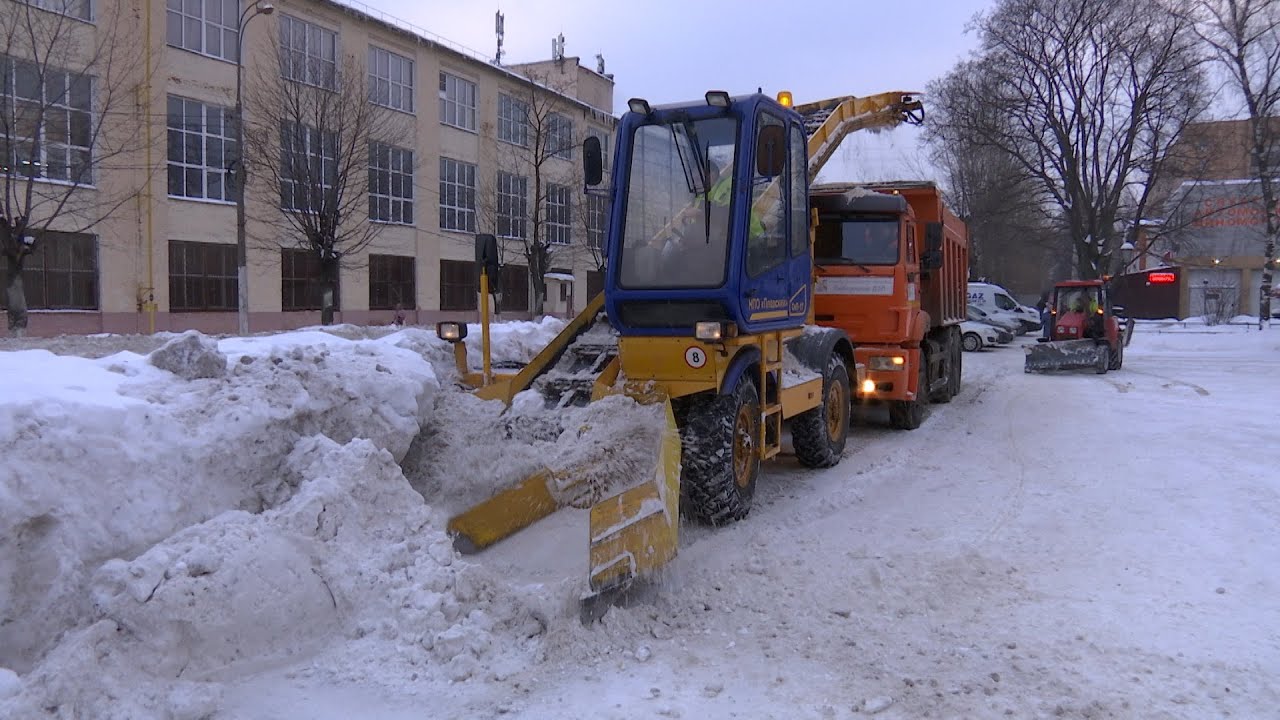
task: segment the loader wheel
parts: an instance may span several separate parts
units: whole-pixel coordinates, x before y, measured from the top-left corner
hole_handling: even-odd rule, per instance
[[[898,429],[913,430],[917,428],[922,424],[928,399],[927,355],[921,353],[916,397],[915,401],[895,401],[890,403],[889,416],[891,426]]]
[[[791,424],[791,431],[793,444],[798,461],[807,467],[819,468],[830,467],[840,462],[846,443],[851,409],[849,377],[844,359],[834,354],[828,362],[824,375],[822,404],[795,417]]]
[[[760,433],[761,413],[758,392],[748,376],[744,374],[730,394],[697,399],[688,409],[682,430],[682,486],[691,514],[703,522],[713,525],[721,525],[740,520],[748,515],[759,471],[760,460],[757,446]]]
[[[982,346],[982,341],[979,335],[975,333],[966,333],[963,337],[963,350],[970,352],[975,352],[980,350]]]
[[[1111,358],[1109,366],[1109,370],[1120,370],[1123,364],[1124,344],[1122,342],[1117,344],[1117,347],[1115,351],[1111,353]]]
[[[1109,347],[1104,344],[1097,345],[1097,358],[1095,364],[1095,374],[1105,374],[1108,370],[1111,363],[1111,353]]]

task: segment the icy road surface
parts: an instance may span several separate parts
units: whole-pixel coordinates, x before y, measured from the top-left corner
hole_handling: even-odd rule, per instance
[[[418,424],[440,423],[451,388],[414,364],[409,349],[434,358],[435,376],[448,370],[448,353],[417,336],[329,347],[331,355],[297,354],[240,367],[226,383],[166,381],[128,357],[115,379],[72,358],[73,381],[44,380],[72,399],[126,381],[128,399],[105,395],[90,420],[73,420],[19,400],[11,413],[0,396],[0,435],[9,416],[20,450],[51,422],[98,422],[106,439],[111,417],[137,418],[142,399],[187,422],[227,423],[207,439],[240,438],[226,411],[188,415],[206,406],[235,408],[233,392],[269,403],[243,421],[251,434],[274,423],[290,432],[246,454],[241,465],[279,471],[289,486],[218,486],[219,497],[142,500],[157,491],[106,472],[147,515],[120,531],[112,523],[50,525],[69,509],[55,505],[0,539],[26,549],[10,576],[0,556],[0,629],[34,648],[0,673],[0,717],[121,717],[229,720],[384,718],[923,718],[1265,718],[1280,708],[1280,458],[1280,333],[1150,326],[1140,328],[1119,372],[1026,376],[1018,346],[965,355],[964,391],[912,433],[890,430],[883,408],[862,412],[842,464],[826,471],[804,471],[791,458],[766,465],[749,519],[721,530],[685,525],[680,556],[655,594],[584,629],[572,601],[584,581],[585,512],[567,510],[473,558],[452,559],[439,532],[440,512],[418,504],[393,461],[408,455],[448,465],[456,455],[428,442],[403,450]],[[94,590],[56,607],[77,627],[43,655],[32,655],[47,638],[9,628],[4,582],[35,608],[39,596],[17,580],[47,577],[45,563],[83,557]],[[60,437],[58,463],[109,467],[110,441],[71,454],[72,437]],[[385,406],[374,441],[340,445],[367,420],[365,397]],[[92,572],[110,538],[123,532],[134,550]],[[34,532],[84,552],[41,554],[23,541]],[[0,487],[18,504],[52,501],[17,481]],[[131,478],[172,467],[130,456]],[[84,519],[108,500],[86,489]],[[182,457],[201,462],[215,451],[184,445]],[[350,395],[325,404],[334,382],[351,387]],[[222,507],[249,507],[193,525]],[[308,439],[316,431],[337,438],[337,444]],[[225,352],[261,352],[225,342]]]

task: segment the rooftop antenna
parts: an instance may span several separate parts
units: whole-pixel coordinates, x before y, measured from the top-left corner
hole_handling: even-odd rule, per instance
[[[564,53],[564,46],[565,40],[562,32],[556,37],[552,39],[552,58],[556,61],[563,61],[565,56]]]
[[[605,75],[605,62],[602,53],[597,53],[595,57],[597,61],[597,72],[601,75]]]
[[[504,15],[500,10],[495,13],[495,29],[497,40],[497,49],[494,61],[495,65],[501,65],[504,52],[503,50],[504,30]]]

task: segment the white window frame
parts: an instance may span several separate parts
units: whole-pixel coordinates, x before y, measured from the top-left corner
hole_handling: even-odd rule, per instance
[[[337,83],[338,33],[315,23],[287,14],[280,14],[279,25],[280,67],[282,75],[285,79],[335,91]]]
[[[571,241],[571,230],[570,187],[549,182],[545,202],[547,233],[547,243],[557,245],[569,245]]]
[[[93,0],[25,0],[26,3],[38,8],[90,23],[95,22]]]
[[[605,237],[605,230],[607,226],[609,205],[607,197],[600,195],[588,195],[584,209],[587,214],[586,222],[587,232],[587,242],[589,247],[598,250],[603,248]]]
[[[232,62],[237,62],[240,4],[240,0],[166,0],[166,41],[169,46]],[[211,34],[218,39],[219,49],[210,50]],[[176,40],[172,37],[176,28],[178,36]],[[193,11],[192,5],[199,5],[198,9]],[[193,40],[191,34],[197,35]]]
[[[285,122],[281,124],[281,206],[284,210],[299,212],[321,212],[323,207],[311,207],[309,201],[299,204],[298,197],[313,198],[312,190],[305,190],[299,195],[298,186],[313,180],[310,171],[302,178],[293,178],[290,168],[299,164],[291,159],[298,154],[302,154],[309,168],[315,160],[320,160],[321,168],[319,187],[321,191],[331,191],[337,185],[337,139],[334,133],[324,133],[327,137],[322,140],[320,131],[311,126]],[[301,148],[291,147],[290,138],[301,140]]]
[[[499,237],[524,240],[528,237],[528,177],[499,171],[496,178],[497,192],[496,233]]]
[[[440,156],[439,198],[439,227],[445,230],[474,233],[476,229],[476,165],[446,157]]]
[[[92,148],[96,119],[94,109],[94,77],[39,66],[22,59],[0,55],[0,72],[6,76],[0,84],[0,108],[10,104],[12,109],[0,110],[10,114],[0,119],[0,173],[37,178],[50,182],[92,186],[94,170]],[[33,135],[21,134],[16,110],[28,106],[38,119]],[[38,84],[39,98],[28,97],[19,83],[19,68],[29,68],[28,80]],[[23,170],[32,166],[32,148],[38,151],[34,161],[38,169],[31,173]],[[65,173],[61,176],[47,174],[49,169],[61,167]],[[50,78],[60,78],[59,87],[50,92]],[[85,144],[75,143],[73,137],[76,133],[84,136]],[[72,105],[72,95],[82,95],[83,102]],[[63,123],[55,123],[59,115],[66,119]],[[51,158],[57,156],[59,164],[52,163]],[[87,86],[78,85],[76,81],[83,81]],[[43,70],[45,76],[42,81],[39,74]]]
[[[384,223],[414,225],[413,161],[413,151],[386,143],[369,142],[370,161],[369,172],[370,220]]]
[[[414,76],[415,64],[413,59],[376,46],[370,45],[368,53],[368,78],[370,103],[411,114],[415,112],[414,91]]]
[[[547,138],[548,142],[547,147],[549,154],[557,158],[568,160],[573,160],[573,121],[568,117],[560,113],[551,113],[547,116],[548,134]]]
[[[233,112],[229,108],[171,94],[167,96],[167,104],[180,103],[181,111],[176,118],[170,107],[167,116],[167,165],[170,172],[176,167],[183,175],[182,192],[175,194],[167,179],[166,184],[168,196],[173,198],[194,199],[218,202],[234,202],[236,197],[231,163],[236,156],[236,143]],[[187,176],[193,171],[200,172],[199,194],[188,194]],[[190,135],[198,143],[199,157],[194,160],[186,156]],[[221,196],[213,196],[210,191],[211,181],[215,180],[221,184]],[[218,115],[219,133],[210,132],[212,112]],[[180,159],[173,160],[175,135],[177,136],[177,149]],[[199,114],[195,116],[189,113],[193,108]],[[217,158],[212,158],[217,147]]]
[[[529,144],[529,129],[528,106],[527,102],[500,92],[498,106],[498,140],[518,146],[527,148]]]
[[[476,108],[477,88],[476,83],[448,72],[440,71],[439,78],[440,119],[442,124],[472,132],[477,131],[477,119]]]

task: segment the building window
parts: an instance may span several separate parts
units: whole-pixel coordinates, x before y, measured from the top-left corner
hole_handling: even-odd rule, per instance
[[[476,85],[472,82],[441,71],[439,76],[440,118],[441,123],[473,132],[476,132]]]
[[[586,198],[585,208],[587,215],[586,221],[587,231],[587,238],[589,247],[595,250],[601,250],[604,245],[604,239],[608,213],[608,201],[606,197],[593,195]]]
[[[320,212],[324,207],[325,195],[332,191],[337,182],[337,138],[335,133],[323,133],[308,126],[290,123],[281,123],[281,207],[288,210],[311,212]]]
[[[550,154],[561,159],[572,159],[573,153],[573,127],[572,120],[558,113],[550,113],[548,117],[548,140],[547,149]]]
[[[90,235],[47,231],[39,234],[33,253],[25,259],[22,276],[26,302],[29,309],[76,310],[98,310],[98,262],[95,238]],[[8,260],[0,254],[0,270],[4,270]],[[0,292],[0,307],[4,302],[4,294]]]
[[[229,171],[236,156],[233,117],[230,109],[170,95],[167,100],[168,128],[168,195],[175,197],[197,198],[231,201],[235,198],[233,173]]]
[[[376,142],[371,142],[369,146],[369,215],[371,220],[411,225],[414,221],[413,210],[413,151]]]
[[[234,62],[237,58],[239,18],[239,0],[167,0],[167,43],[171,46]]]
[[[282,75],[288,79],[332,90],[336,88],[337,67],[336,60],[337,33],[288,15],[281,15],[279,22],[280,44],[280,60]]]
[[[498,136],[500,140],[524,147],[528,147],[528,136],[529,124],[527,103],[504,94],[500,94],[498,109]]]
[[[317,310],[322,308],[322,296],[321,267],[319,257],[313,249],[282,249],[281,261],[282,265],[282,311],[294,311]],[[340,309],[340,282],[335,282],[333,305],[335,310]]]
[[[375,310],[410,309],[415,309],[416,303],[415,258],[407,256],[377,255],[369,256],[370,290],[369,308]]]
[[[0,147],[3,151],[3,172],[82,184],[92,184],[91,136],[94,132],[92,106],[93,79],[89,76],[64,72],[17,59],[0,56],[0,72],[3,76],[0,86],[0,107],[4,108],[4,117],[0,119]]]
[[[504,265],[500,272],[502,294],[501,299],[501,312],[507,312],[512,311],[527,312],[529,308],[529,275],[527,266],[521,265]]]
[[[546,206],[547,240],[550,244],[568,245],[570,241],[570,192],[567,186],[552,184],[548,184]]]
[[[86,21],[92,21],[92,5],[91,0],[25,0],[30,5]]]
[[[496,234],[502,238],[527,239],[528,209],[528,178],[499,171],[497,175],[497,201]]]
[[[468,311],[477,309],[478,280],[475,262],[440,260],[440,310],[445,311]]]
[[[171,311],[225,311],[238,309],[238,287],[236,257],[236,246],[232,244],[177,241],[169,241],[169,302]]]
[[[475,206],[476,176],[476,166],[471,164],[447,158],[440,157],[440,212],[439,225],[441,229],[469,232],[475,232],[476,211]]]
[[[414,79],[414,64],[413,60],[389,51],[371,46],[368,53],[368,78],[370,101],[375,104],[409,113],[414,111],[413,91]]]

